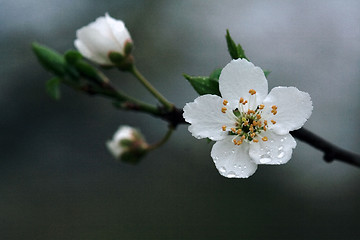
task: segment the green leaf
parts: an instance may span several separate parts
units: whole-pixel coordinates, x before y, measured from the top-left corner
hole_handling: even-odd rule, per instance
[[[263,70],[265,77],[266,77],[272,72],[270,70]]]
[[[236,44],[235,43],[231,37],[228,28],[226,31],[226,37],[227,45],[229,53],[233,60],[234,59],[238,59],[239,57],[239,56]]]
[[[59,100],[61,96],[60,87],[61,79],[57,77],[54,77],[46,82],[46,90],[49,96],[56,100]]]
[[[77,62],[82,59],[82,55],[77,51],[73,50],[70,50],[66,52],[64,56],[67,63],[68,63],[72,65],[76,63]]]
[[[243,58],[248,60],[248,59],[245,54],[245,52],[241,45],[239,44],[236,45],[236,44],[232,38],[231,37],[228,29],[227,28],[226,35],[226,39],[229,53],[233,60],[234,59]]]
[[[65,60],[63,56],[57,52],[43,45],[39,44],[35,42],[32,44],[32,48],[39,61],[43,66],[46,69],[61,77],[65,75],[66,69],[66,64]]]
[[[219,80],[220,75],[222,70],[220,67],[219,69],[215,69],[210,75],[209,78],[216,80]]]
[[[195,90],[195,91],[201,95],[210,94],[216,95],[220,96],[219,85],[218,81],[209,77],[195,76],[190,76],[186,74],[183,74],[184,77],[188,80]]]

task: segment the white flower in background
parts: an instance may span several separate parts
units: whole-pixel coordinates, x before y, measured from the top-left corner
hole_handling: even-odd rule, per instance
[[[74,43],[76,47],[82,55],[90,60],[95,62],[101,65],[105,65],[110,66],[114,65],[112,61],[108,58],[110,53],[115,53],[119,54],[123,57],[130,53],[126,49],[128,43],[131,48],[132,42],[131,36],[128,31],[123,22],[124,21],[113,19],[107,12],[104,17],[100,17],[94,22],[77,30],[76,34],[77,38]]]
[[[115,158],[130,162],[137,162],[146,152],[148,145],[141,134],[138,130],[129,126],[120,126],[114,135],[112,140],[108,140],[106,144],[109,150]]]
[[[215,142],[211,152],[211,156],[220,174],[229,178],[247,178],[255,172],[258,164],[283,164],[290,160],[292,153],[292,149],[296,147],[296,142],[288,132],[301,128],[311,114],[313,107],[309,94],[301,91],[294,87],[274,87],[268,95],[268,83],[261,69],[244,59],[232,60],[222,71],[219,80],[219,87],[222,97],[214,95],[204,95],[197,98],[193,102],[185,104],[183,117],[190,123],[189,130],[195,138],[209,138]]]

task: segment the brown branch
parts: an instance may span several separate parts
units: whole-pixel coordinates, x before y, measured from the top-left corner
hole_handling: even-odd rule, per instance
[[[324,157],[323,157],[326,162],[331,162],[335,160],[342,161],[342,162],[350,164],[354,166],[360,167],[360,155],[343,149],[316,135],[305,128],[301,128],[301,129],[291,132],[292,136],[302,141],[323,152],[324,152]],[[184,119],[182,115],[184,110],[176,108],[175,107],[171,113],[161,109],[161,114],[157,116],[168,122],[175,127],[180,124],[188,124]]]

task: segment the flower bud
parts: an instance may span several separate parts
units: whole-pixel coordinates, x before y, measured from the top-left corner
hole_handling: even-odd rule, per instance
[[[115,55],[122,56],[123,59],[127,59],[131,52],[132,46],[132,40],[130,35],[123,21],[114,19],[107,12],[104,17],[100,17],[94,22],[77,30],[76,34],[77,38],[74,43],[76,47],[82,55],[88,59],[101,65],[108,66],[114,66],[120,64],[112,61],[109,56],[110,54]]]
[[[114,135],[112,140],[107,141],[106,145],[115,158],[127,162],[132,163],[136,163],[147,153],[148,145],[143,137],[139,131],[129,126],[120,126]]]

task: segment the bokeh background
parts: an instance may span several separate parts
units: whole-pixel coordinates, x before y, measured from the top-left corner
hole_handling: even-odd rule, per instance
[[[228,27],[235,40],[241,42],[249,58],[257,65],[273,71],[269,77],[269,86],[295,86],[311,95],[314,106],[313,115],[304,127],[347,149],[359,153],[360,89],[360,2],[356,0],[254,1],[209,0],[205,1],[151,1],[115,0],[111,1],[73,0],[0,0],[0,74],[0,239],[231,239],[359,239],[360,199],[360,169],[339,162],[325,163],[322,159],[322,153],[299,141],[290,163],[282,166],[260,166],[254,176],[244,180],[225,179],[219,175],[210,157],[211,144],[192,137],[185,126],[180,126],[167,145],[149,154],[138,166],[115,162],[104,145],[122,123],[141,128],[150,143],[156,141],[166,132],[166,123],[145,114],[117,111],[107,99],[82,95],[64,87],[61,101],[57,102],[49,98],[44,91],[44,82],[52,76],[41,68],[31,51],[30,42],[38,41],[62,52],[72,48],[76,30],[108,12],[114,17],[125,21],[135,43],[134,53],[138,67],[164,95],[180,107],[193,100],[197,95],[181,74],[206,75],[216,68],[225,66],[230,60],[224,36]],[[131,75],[111,70],[105,73],[127,93],[152,103],[157,103]]]

